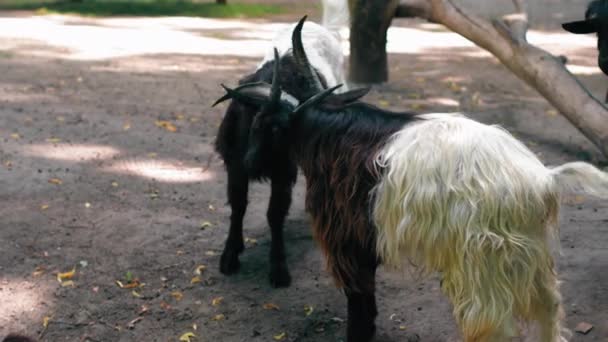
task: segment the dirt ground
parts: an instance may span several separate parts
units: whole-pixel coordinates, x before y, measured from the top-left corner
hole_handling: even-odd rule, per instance
[[[303,207],[303,179],[296,185],[294,202],[285,228],[292,287],[274,290],[267,284],[269,235],[265,218],[269,188],[260,184],[252,186],[246,220],[247,247],[241,258],[241,272],[228,278],[219,273],[218,264],[228,226],[229,207],[225,204],[226,175],[211,146],[225,107],[209,108],[222,93],[219,83],[235,84],[238,78],[256,67],[277,24],[261,20],[145,19],[86,19],[62,16],[35,17],[27,13],[3,13],[0,24],[0,337],[11,331],[40,336],[43,341],[178,341],[181,335],[192,331],[200,341],[344,341],[346,307],[344,297],[333,285],[323,266],[323,259],[313,242]],[[422,111],[466,111],[472,117],[486,123],[500,123],[520,138],[549,165],[578,160],[604,162],[596,150],[545,101],[484,52],[439,27],[414,20],[398,20],[389,37],[391,81],[375,88],[366,100],[384,107]],[[568,196],[563,206],[558,261],[568,329],[586,321],[595,327],[587,335],[575,334],[571,341],[608,341],[608,203],[582,196]],[[403,341],[408,334],[417,333],[424,342],[459,341],[447,301],[440,295],[438,279],[417,279],[411,273],[393,274],[381,270],[378,277],[378,341]],[[596,96],[603,98],[608,84],[595,65],[594,37],[571,36],[556,29],[549,31],[533,31],[530,38],[555,53],[568,55],[571,69]],[[117,279],[126,285],[128,278],[138,279],[144,285],[134,289],[118,287]],[[57,272],[76,271],[72,279],[57,280]],[[195,273],[200,264],[207,267],[200,276]]]

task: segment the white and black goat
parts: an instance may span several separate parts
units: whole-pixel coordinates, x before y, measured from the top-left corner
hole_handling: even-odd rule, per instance
[[[289,157],[268,159],[259,169],[246,171],[243,161],[248,145],[250,127],[255,115],[260,109],[259,105],[234,100],[230,103],[219,129],[215,145],[216,150],[223,159],[228,175],[227,193],[232,212],[230,219],[230,230],[220,262],[220,271],[225,274],[235,273],[239,267],[239,255],[244,249],[242,226],[247,204],[249,181],[269,180],[271,184],[271,196],[267,214],[272,236],[270,255],[270,284],[275,287],[285,287],[290,285],[290,276],[286,263],[283,236],[283,225],[290,206],[292,190],[297,174],[297,165]],[[343,56],[341,44],[333,32],[320,25],[310,22],[305,22],[305,16],[299,23],[279,32],[273,42],[273,46],[280,51],[280,66],[275,60],[271,50],[258,67],[255,72],[242,78],[239,83],[244,84],[254,82],[271,82],[272,77],[277,77],[285,89],[299,101],[304,101],[316,93],[316,89],[334,85],[344,82],[343,67]],[[304,47],[308,52],[308,59],[304,52]]]
[[[582,34],[597,33],[598,65],[604,74],[608,75],[608,0],[595,0],[590,2],[585,13],[585,20],[576,21],[562,24],[562,27],[569,32],[577,34]],[[605,102],[608,102],[608,92],[606,95]]]
[[[536,323],[539,330],[538,342],[558,342],[566,340],[560,324],[562,309],[550,243],[557,226],[560,195],[563,190],[578,190],[608,199],[608,175],[589,164],[576,162],[553,168],[546,168],[533,153],[504,129],[479,123],[459,114],[433,114],[419,115],[389,112],[361,102],[344,103],[346,98],[355,99],[364,93],[348,92],[338,96],[331,93],[338,87],[322,90],[304,103],[280,90],[280,80],[275,78],[272,84],[243,84],[234,89],[226,88],[227,94],[218,101],[233,98],[262,108],[253,120],[246,165],[253,169],[265,168],[273,160],[293,160],[301,167],[307,182],[306,207],[311,216],[314,236],[327,258],[327,265],[338,286],[344,289],[348,303],[347,342],[369,342],[374,335],[377,312],[375,298],[375,272],[380,263],[397,269],[407,260],[429,272],[439,272],[442,278],[441,289],[453,304],[453,313],[465,342],[505,342],[518,335],[518,323]]]

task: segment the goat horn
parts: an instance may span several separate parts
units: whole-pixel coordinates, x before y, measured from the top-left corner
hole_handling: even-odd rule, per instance
[[[212,106],[213,107],[220,103],[233,98],[257,105],[261,105],[267,103],[269,100],[271,85],[263,82],[256,82],[244,84],[234,89],[232,89],[222,84],[221,85],[227,93],[216,101]]]
[[[293,55],[296,63],[304,74],[305,79],[307,79],[308,83],[314,87],[315,93],[324,89],[318,76],[310,64],[304,49],[302,41],[302,31],[304,23],[308,16],[304,16],[298,23],[294,29],[292,35]]]
[[[275,47],[274,49],[274,67],[272,79],[270,98],[271,105],[276,105],[279,103],[281,96],[281,91],[279,81],[279,75],[280,59],[278,51]]]
[[[334,91],[343,86],[343,84],[340,84],[333,87],[326,89],[319,93],[318,93],[310,98],[302,104],[292,111],[292,114],[297,114],[304,111],[314,105],[324,100],[327,96],[331,95]]]

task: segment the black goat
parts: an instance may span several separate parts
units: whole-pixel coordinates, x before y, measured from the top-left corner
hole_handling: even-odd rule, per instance
[[[244,164],[244,157],[247,150],[251,124],[255,115],[261,108],[257,105],[236,100],[230,103],[218,132],[215,145],[216,150],[223,159],[228,175],[227,193],[232,212],[230,219],[230,230],[220,262],[220,271],[225,274],[235,273],[239,267],[239,254],[244,250],[243,233],[243,219],[247,206],[249,180],[271,182],[271,195],[267,216],[271,231],[270,270],[269,278],[272,287],[285,287],[290,285],[290,277],[286,261],[283,237],[283,225],[291,203],[292,190],[297,176],[297,167],[294,161],[287,157],[269,159],[259,168],[246,171]],[[338,81],[343,81],[342,68],[342,53],[340,44],[333,33],[321,26],[313,23],[304,24],[306,16],[294,28],[289,42],[285,42],[285,31],[279,34],[272,44],[284,48],[280,57],[280,65],[271,59],[262,64],[255,72],[241,79],[238,84],[257,82],[270,82],[274,78],[278,80],[290,94],[300,101],[306,100],[317,91],[309,85],[316,81],[315,87],[335,86]],[[304,44],[308,47],[323,47],[323,51],[316,51],[315,58],[310,64],[304,52]],[[284,47],[293,45],[293,52]],[[315,76],[311,82],[310,72],[314,72]],[[303,29],[305,40],[301,40]]]

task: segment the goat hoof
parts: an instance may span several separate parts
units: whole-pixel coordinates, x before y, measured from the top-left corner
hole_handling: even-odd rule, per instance
[[[240,266],[239,257],[238,259],[239,253],[234,251],[225,250],[222,254],[220,261],[220,272],[226,275],[230,275],[235,273],[239,270]]]
[[[273,288],[282,288],[289,287],[291,282],[291,277],[287,268],[284,264],[275,267],[271,267],[271,270],[269,276],[270,283]]]

